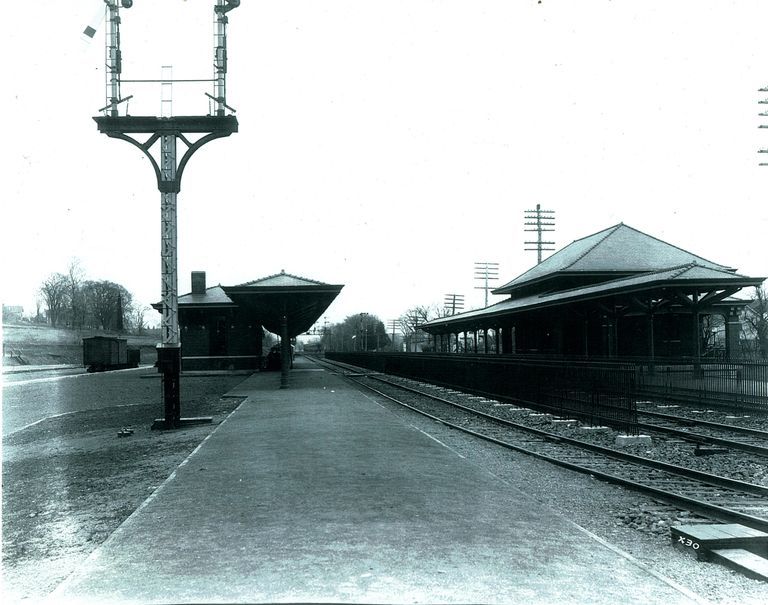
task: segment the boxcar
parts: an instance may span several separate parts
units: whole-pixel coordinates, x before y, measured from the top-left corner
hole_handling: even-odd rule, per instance
[[[127,339],[107,336],[94,336],[83,339],[83,364],[89,372],[138,367],[140,359],[140,353],[139,349],[127,347]]]

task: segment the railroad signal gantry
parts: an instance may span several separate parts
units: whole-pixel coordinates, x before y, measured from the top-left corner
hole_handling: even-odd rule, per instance
[[[110,137],[126,141],[137,147],[147,156],[154,170],[161,197],[161,247],[162,341],[157,345],[158,369],[163,378],[164,420],[155,422],[155,427],[169,429],[181,426],[179,381],[181,368],[181,348],[178,317],[177,234],[177,195],[180,190],[182,174],[192,154],[205,144],[215,139],[229,136],[238,130],[238,123],[232,108],[226,102],[227,49],[226,44],[227,13],[240,5],[240,0],[214,0],[214,72],[212,78],[199,80],[213,82],[213,94],[204,93],[214,102],[209,115],[179,116],[129,116],[126,111],[120,113],[132,96],[122,97],[122,51],[120,45],[120,8],[130,8],[133,4],[132,0],[103,0],[106,25],[105,63],[106,67],[106,104],[100,110],[103,114],[94,118],[100,131]],[[87,26],[83,34],[93,39],[97,26]],[[182,142],[187,148],[177,161],[177,141]],[[162,84],[169,87],[175,80],[164,74]],[[155,157],[153,149],[159,140],[159,154]],[[170,99],[162,98],[164,110]]]

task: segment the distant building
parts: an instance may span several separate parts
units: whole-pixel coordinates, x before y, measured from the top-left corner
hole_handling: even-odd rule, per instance
[[[21,306],[7,305],[3,304],[2,309],[2,321],[5,323],[11,323],[21,321],[23,316],[23,307]]]

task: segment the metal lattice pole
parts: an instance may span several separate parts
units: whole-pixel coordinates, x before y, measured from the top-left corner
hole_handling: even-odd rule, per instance
[[[177,197],[184,168],[192,154],[203,145],[215,139],[225,137],[237,131],[238,125],[234,115],[225,115],[224,108],[234,112],[225,102],[226,54],[226,13],[240,5],[240,0],[217,0],[214,9],[218,24],[216,32],[215,65],[216,74],[214,90],[218,98],[214,115],[173,117],[172,112],[171,88],[173,81],[170,66],[164,66],[161,82],[161,117],[118,115],[118,105],[131,99],[120,97],[121,72],[120,27],[119,6],[130,8],[132,0],[105,0],[107,15],[106,56],[106,74],[107,105],[102,109],[104,116],[94,118],[101,132],[130,143],[140,149],[153,165],[161,198],[161,341],[158,345],[158,370],[162,374],[165,418],[161,426],[166,429],[181,426],[179,389],[181,366],[181,347],[178,314],[177,253]],[[177,162],[177,142],[179,138],[187,147]],[[89,40],[95,33],[95,27],[89,26],[82,32]],[[159,158],[155,157],[151,149],[159,140],[160,146]],[[150,134],[143,142],[135,137],[140,134]],[[188,138],[189,134],[202,135],[193,142]]]
[[[178,316],[177,240],[177,193],[174,186],[171,191],[161,191],[161,284],[162,308],[161,329],[162,341],[158,348],[158,357],[162,365],[165,412],[165,422],[167,427],[176,426],[180,419],[180,403],[179,380],[181,358]],[[161,183],[176,183],[176,134],[163,134],[161,138]]]
[[[117,106],[120,101],[121,55],[120,44],[120,19],[118,2],[114,0],[105,1],[106,18],[105,70],[106,86],[106,108],[109,108],[109,115],[118,116]]]

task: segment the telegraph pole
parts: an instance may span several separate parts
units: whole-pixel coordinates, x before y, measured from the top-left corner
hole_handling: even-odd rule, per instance
[[[530,226],[532,228],[525,228],[525,232],[533,232],[537,233],[537,237],[536,241],[526,241],[524,245],[531,245],[535,248],[525,248],[526,251],[537,251],[537,264],[542,263],[542,251],[553,251],[554,248],[547,247],[555,244],[551,241],[543,241],[542,236],[543,232],[549,232],[554,231],[554,211],[541,209],[540,204],[537,204],[535,210],[525,210],[526,227]]]
[[[389,326],[388,326],[391,331],[392,335],[392,350],[395,351],[395,334],[398,323],[398,320],[392,319],[394,320],[389,320]]]
[[[413,333],[412,344],[413,352],[417,352],[417,344],[418,340],[417,336],[420,317],[416,314],[412,314],[407,318],[412,322],[413,326]]]
[[[484,281],[484,286],[475,286],[475,289],[484,289],[484,306],[487,307],[488,305],[489,280],[498,280],[499,263],[493,262],[475,262],[474,270],[475,272],[475,279]]]
[[[445,310],[450,312],[450,315],[454,315],[458,312],[462,311],[464,307],[464,295],[452,293],[448,293],[450,294],[445,294],[444,301],[444,306]]]
[[[363,352],[367,352],[367,319],[368,313],[362,312],[360,315],[359,333],[360,341],[360,346]]]
[[[757,102],[763,105],[768,105],[768,99],[763,99]],[[761,117],[768,117],[768,111],[763,111],[758,114]],[[768,154],[768,148],[764,148],[757,151],[760,153],[764,153]],[[768,124],[760,124],[758,128],[768,129]],[[759,92],[768,92],[768,86],[759,89]],[[762,166],[768,166],[768,162],[760,162],[759,165]]]

